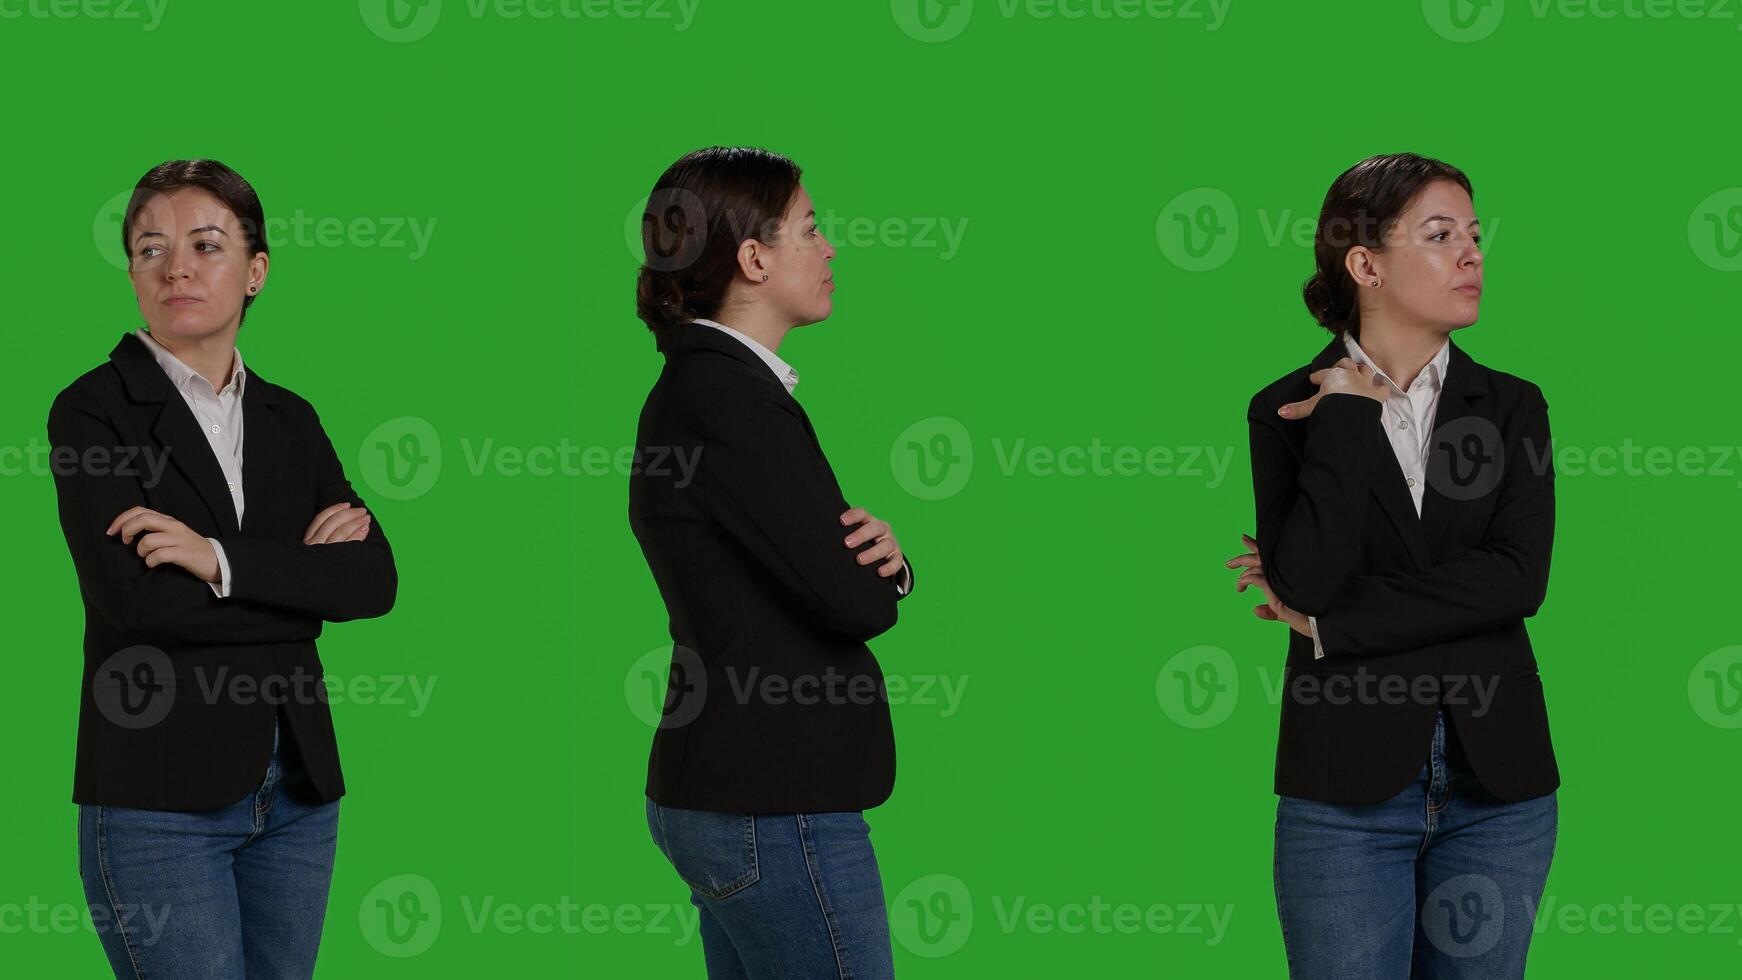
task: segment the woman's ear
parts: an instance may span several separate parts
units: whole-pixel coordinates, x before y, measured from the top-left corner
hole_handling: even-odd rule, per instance
[[[740,244],[737,254],[737,260],[740,273],[747,279],[753,282],[762,282],[768,279],[768,271],[764,263],[766,251],[759,241],[752,239],[746,239]]]
[[[1378,278],[1375,253],[1365,246],[1357,245],[1351,247],[1345,255],[1345,268],[1357,284],[1364,284]]]

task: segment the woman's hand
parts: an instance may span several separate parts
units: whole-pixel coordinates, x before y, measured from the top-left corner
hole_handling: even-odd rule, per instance
[[[137,535],[136,550],[150,568],[169,563],[180,566],[202,581],[215,584],[219,581],[219,568],[216,553],[207,539],[176,519],[142,506],[135,506],[119,514],[105,531],[106,536],[119,533],[122,543],[133,545]]]
[[[878,574],[886,578],[898,574],[905,564],[899,545],[888,524],[875,518],[863,508],[853,508],[839,516],[844,525],[862,524],[844,539],[844,545],[850,549],[856,549],[869,540],[878,542],[855,557],[860,564],[869,564],[883,559],[884,564],[878,568]]]
[[[1249,552],[1231,559],[1224,566],[1230,568],[1239,567],[1245,569],[1237,580],[1236,591],[1243,591],[1250,585],[1257,585],[1264,593],[1267,602],[1254,607],[1254,614],[1262,619],[1285,622],[1298,633],[1311,637],[1310,623],[1305,615],[1287,606],[1277,598],[1268,585],[1257,550],[1257,542],[1249,536],[1242,534],[1241,538]]]
[[[1350,393],[1372,398],[1383,403],[1389,395],[1388,383],[1368,365],[1358,364],[1350,357],[1344,357],[1331,367],[1311,372],[1307,380],[1320,386],[1319,391],[1308,400],[1282,405],[1278,413],[1287,419],[1302,419],[1311,416],[1319,400],[1331,393]]]
[[[352,506],[349,502],[340,502],[324,509],[315,516],[306,530],[303,539],[304,545],[313,545],[361,541],[366,538],[372,524],[372,517],[365,508]]]

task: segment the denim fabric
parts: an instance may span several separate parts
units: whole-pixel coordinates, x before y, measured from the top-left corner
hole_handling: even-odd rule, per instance
[[[751,815],[663,807],[648,800],[647,818],[653,839],[691,891],[691,901],[697,906],[709,980],[891,980],[893,972],[887,913],[881,879],[862,812],[773,815]]]
[[[1415,782],[1390,800],[1367,805],[1339,805],[1284,796],[1279,800],[1275,834],[1274,883],[1290,976],[1296,980],[1373,980],[1475,978],[1490,980],[1523,977],[1532,927],[1553,854],[1558,817],[1555,793],[1519,802],[1502,802],[1484,791],[1469,770],[1442,711],[1435,728],[1429,758]]]
[[[174,812],[92,805],[80,806],[78,828],[80,871],[92,918],[115,975],[125,980],[305,980],[312,976],[323,925],[336,848],[338,800],[320,804],[298,800],[285,784],[296,774],[284,771],[276,730],[273,753],[259,788],[231,806],[216,811]]]

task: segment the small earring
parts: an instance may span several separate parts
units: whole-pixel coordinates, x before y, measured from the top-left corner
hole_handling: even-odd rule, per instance
[[[1380,280],[1374,279],[1371,283],[1372,286],[1377,287],[1380,285]]]
[[[770,277],[766,274],[765,273],[762,277],[762,281],[766,282],[769,278]]]
[[[257,286],[250,286],[248,291],[251,295],[257,292]]]

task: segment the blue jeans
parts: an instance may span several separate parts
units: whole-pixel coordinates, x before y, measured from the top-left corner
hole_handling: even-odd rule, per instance
[[[1374,980],[1469,978],[1492,980],[1523,977],[1533,923],[1553,854],[1558,818],[1555,793],[1520,802],[1502,802],[1483,790],[1470,771],[1442,712],[1434,730],[1429,758],[1416,781],[1392,799],[1369,805],[1338,805],[1283,796],[1279,801],[1275,829],[1274,884],[1290,977],[1300,980]]]
[[[80,871],[92,919],[116,977],[188,980],[307,980],[313,972],[324,919],[336,848],[338,800],[319,805],[297,800],[289,791],[275,730],[273,753],[259,788],[231,806],[214,811],[176,812],[93,805],[80,806],[78,832]]]
[[[647,818],[654,841],[691,890],[691,900],[698,908],[707,974],[711,980],[821,980],[891,980],[893,970],[887,911],[868,826],[861,812],[777,815],[751,815],[664,807],[647,801]]]

